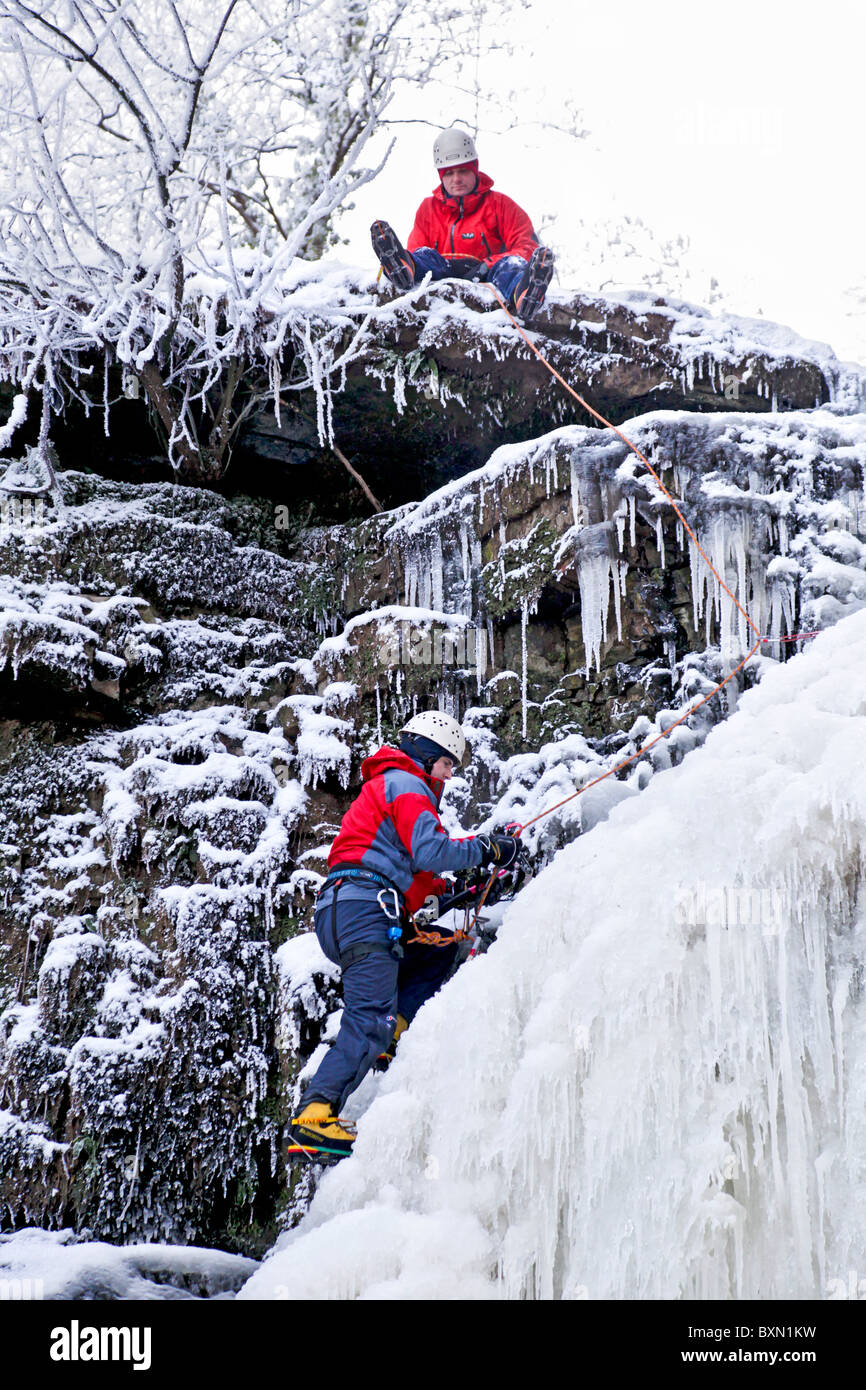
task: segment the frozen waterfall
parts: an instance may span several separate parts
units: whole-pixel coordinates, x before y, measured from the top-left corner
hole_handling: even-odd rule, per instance
[[[488,954],[468,963],[416,1019],[389,1074],[374,1084],[352,1159],[325,1175],[310,1212],[241,1291],[249,1298],[610,1299],[819,1298],[850,1269],[866,1271],[866,889],[866,611],[840,622],[742,698],[739,710],[678,768],[657,775],[643,794],[618,806],[606,821],[562,851],[506,913],[498,941]]]

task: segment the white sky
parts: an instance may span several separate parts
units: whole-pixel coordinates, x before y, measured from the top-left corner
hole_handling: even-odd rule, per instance
[[[598,272],[581,271],[579,252],[592,226],[616,215],[640,216],[661,237],[688,236],[692,255],[718,278],[734,311],[765,314],[809,337],[830,341],[841,357],[866,360],[866,313],[852,320],[844,291],[865,282],[866,149],[866,10],[855,0],[826,0],[820,5],[774,0],[721,0],[703,5],[685,0],[614,0],[606,7],[581,0],[534,0],[512,27],[515,54],[488,59],[480,79],[500,89],[517,88],[510,118],[491,114],[501,133],[479,136],[480,166],[526,210],[558,254],[561,288],[592,289]],[[436,184],[431,152],[434,131],[422,125],[395,126],[399,144],[383,175],[358,195],[356,211],[345,216],[341,232],[350,238],[351,259],[372,260],[367,229],[374,216],[384,216],[405,237],[418,203]],[[475,109],[469,97],[447,96],[429,87],[418,90],[394,114],[446,124],[456,118],[471,126]],[[562,122],[568,99],[580,108],[589,137],[579,142],[538,128],[534,121]]]

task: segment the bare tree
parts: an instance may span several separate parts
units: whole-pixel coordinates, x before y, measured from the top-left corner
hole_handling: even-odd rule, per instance
[[[462,5],[454,4],[435,12],[416,0],[23,0],[0,0],[0,375],[19,384],[12,415],[0,434],[1,448],[24,418],[31,393],[41,391],[43,439],[52,416],[70,396],[97,403],[94,365],[115,365],[125,367],[130,391],[139,382],[164,433],[169,460],[191,478],[214,478],[224,470],[239,425],[254,399],[245,389],[251,367],[279,393],[281,356],[288,338],[304,357],[312,332],[283,294],[284,276],[296,257],[319,255],[333,237],[333,216],[351,193],[381,170],[366,151],[399,82],[422,81],[461,51]],[[360,339],[357,332],[344,343],[346,315],[330,326],[324,311],[317,331],[329,338],[331,361],[343,366]]]

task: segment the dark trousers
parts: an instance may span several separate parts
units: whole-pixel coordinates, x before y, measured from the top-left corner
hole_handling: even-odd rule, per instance
[[[306,1085],[301,1102],[302,1106],[314,1101],[330,1101],[337,1113],[393,1038],[398,1012],[410,1023],[424,1002],[437,992],[455,961],[457,942],[442,948],[408,943],[400,960],[389,950],[387,933],[390,922],[379,902],[374,887],[369,892],[354,886],[340,889],[334,913],[333,888],[321,896],[315,915],[315,932],[326,955],[337,964],[350,947],[371,943],[378,948],[351,961],[342,971],[344,1007],[339,1034],[313,1077]]]
[[[520,256],[511,255],[500,259],[487,268],[484,280],[494,285],[507,303],[522,280],[527,269],[528,262]],[[415,264],[415,284],[419,283],[429,271],[434,281],[451,277],[461,278],[449,261],[433,248],[423,247],[408,253]]]

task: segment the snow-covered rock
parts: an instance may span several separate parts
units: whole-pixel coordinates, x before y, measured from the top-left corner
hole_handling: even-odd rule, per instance
[[[863,501],[864,416],[852,413],[858,386],[813,345],[799,348],[835,401],[816,409],[770,411],[772,387],[734,413],[651,410],[626,426],[682,505],[698,540],[767,641],[719,697],[701,704],[753,643],[736,606],[717,585],[660,488],[619,438],[574,422],[496,451],[483,465],[414,502],[360,524],[309,526],[302,506],[287,531],[272,500],[57,470],[40,514],[0,529],[0,899],[4,913],[0,969],[0,1192],[11,1224],[87,1228],[99,1239],[197,1241],[260,1253],[308,1203],[314,1180],[287,1173],[279,1136],[306,1067],[336,1026],[340,983],[309,934],[312,900],[364,758],[420,708],[440,707],[462,718],[474,759],[449,785],[441,813],[451,834],[519,821],[541,866],[577,837],[588,844],[665,772],[683,762],[751,686],[804,644],[781,638],[836,623],[866,601]],[[670,309],[664,330],[694,374],[676,389],[715,389],[739,353],[763,352],[767,369],[785,374],[786,333],[719,325],[681,305]],[[472,287],[428,298],[430,333],[479,332],[504,343],[508,322],[472,300]],[[416,309],[385,299],[372,306],[394,326]],[[340,292],[357,309],[371,290],[356,279]],[[543,326],[554,342],[562,303],[555,296]],[[300,277],[296,285],[315,300],[329,285]]]

